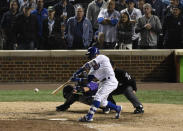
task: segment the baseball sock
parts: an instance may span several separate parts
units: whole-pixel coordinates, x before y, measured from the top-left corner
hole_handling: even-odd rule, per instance
[[[87,115],[86,114],[87,118],[88,119],[92,119],[95,112],[96,112],[97,108],[99,108],[100,104],[100,102],[95,100],[92,105]]]
[[[108,107],[116,111],[118,111],[117,106],[118,108],[118,106],[109,101],[108,102],[107,107]]]

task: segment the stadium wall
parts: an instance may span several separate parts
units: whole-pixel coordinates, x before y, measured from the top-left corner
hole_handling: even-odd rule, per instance
[[[56,82],[64,82],[68,80],[76,70],[84,64],[88,59],[83,55],[87,52],[84,50],[51,50],[47,51],[47,50],[43,51],[39,50],[31,51],[20,50],[14,51],[5,51],[1,50],[0,53],[0,82],[49,82],[47,83]],[[149,82],[171,82],[175,81],[175,73],[174,50],[134,50],[130,51],[112,50],[104,50],[100,52],[108,56],[116,63],[117,67],[121,68],[129,72],[133,76],[135,77],[138,82],[142,81]]]

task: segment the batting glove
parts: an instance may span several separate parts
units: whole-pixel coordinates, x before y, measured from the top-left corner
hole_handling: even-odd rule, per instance
[[[84,80],[82,78],[78,78],[72,77],[71,80],[73,82],[82,82]]]

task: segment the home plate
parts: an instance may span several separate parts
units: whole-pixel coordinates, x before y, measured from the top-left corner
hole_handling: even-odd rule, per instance
[[[48,120],[59,121],[67,121],[69,119],[63,118],[53,118]]]

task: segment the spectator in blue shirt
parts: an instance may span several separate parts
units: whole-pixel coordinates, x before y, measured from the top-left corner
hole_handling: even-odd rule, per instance
[[[79,5],[76,9],[76,16],[69,19],[68,18],[66,29],[65,35],[66,33],[66,39],[68,44],[68,48],[73,49],[87,49],[89,46],[92,40],[93,33],[92,26],[90,20],[87,19],[84,15],[84,9],[80,6]]]
[[[31,14],[37,15],[36,16],[38,21],[39,27],[38,36],[39,34],[39,44],[37,46],[38,49],[43,49],[41,48],[45,46],[43,44],[42,41],[42,30],[43,22],[48,16],[48,12],[46,8],[43,8],[44,4],[44,0],[37,0],[37,9],[33,10]]]

